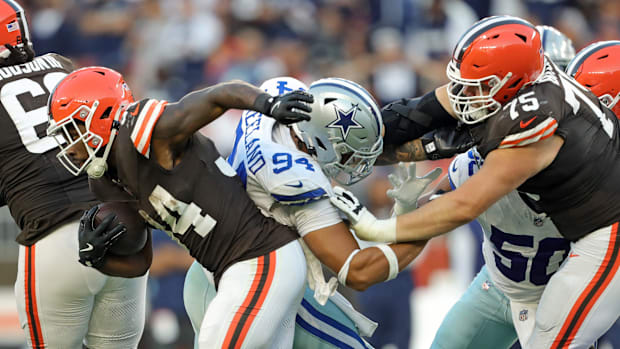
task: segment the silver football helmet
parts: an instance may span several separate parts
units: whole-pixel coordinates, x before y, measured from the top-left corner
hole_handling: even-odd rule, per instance
[[[535,27],[540,33],[544,53],[557,65],[563,70],[565,70],[568,64],[574,57],[576,53],[573,45],[571,39],[554,27],[544,25],[540,25]]]
[[[326,78],[314,82],[307,91],[315,97],[312,106],[311,120],[297,123],[292,126],[295,133],[315,158],[326,175],[342,185],[350,185],[357,182],[370,174],[376,159],[383,150],[383,124],[380,110],[373,98],[363,87],[351,81],[337,78]]]

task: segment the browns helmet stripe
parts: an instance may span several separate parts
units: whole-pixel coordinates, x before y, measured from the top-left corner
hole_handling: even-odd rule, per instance
[[[523,19],[511,16],[492,16],[481,20],[476,23],[467,31],[460,38],[453,52],[453,57],[457,63],[458,68],[465,52],[471,43],[483,33],[490,29],[494,28],[501,25],[512,24],[522,24],[534,28],[532,24]]]

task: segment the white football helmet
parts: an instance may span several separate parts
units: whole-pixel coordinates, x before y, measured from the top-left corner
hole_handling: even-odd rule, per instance
[[[292,125],[293,130],[315,158],[326,175],[342,185],[350,185],[357,182],[370,174],[376,159],[383,150],[383,123],[379,107],[370,94],[361,86],[351,81],[337,78],[325,78],[312,83],[308,91],[314,96],[310,121],[303,121]]]

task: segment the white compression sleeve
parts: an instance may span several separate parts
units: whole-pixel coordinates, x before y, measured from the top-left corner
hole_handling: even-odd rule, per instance
[[[338,273],[338,280],[341,284],[346,286],[346,281],[348,274],[349,269],[352,258],[359,252],[360,252],[360,249],[356,249],[351,253],[342,266]]]

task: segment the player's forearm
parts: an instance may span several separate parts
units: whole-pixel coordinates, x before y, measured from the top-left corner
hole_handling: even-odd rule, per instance
[[[182,98],[178,103],[180,111],[188,116],[182,121],[187,124],[187,129],[196,131],[213,121],[229,109],[254,109],[254,104],[258,96],[265,92],[254,86],[242,81],[238,80],[234,81],[222,83],[204,89],[190,93]]]
[[[347,277],[347,286],[362,291],[375,284],[386,281],[389,274],[389,263],[384,253],[379,249],[375,247],[369,247],[362,250],[354,256],[351,262],[348,276]],[[419,242],[393,244],[389,245],[398,260],[398,268],[399,272],[411,263],[422,251],[427,241],[417,241]]]
[[[152,262],[152,251],[151,234],[149,233],[145,247],[139,252],[133,255],[125,256],[121,256],[110,254],[108,253],[105,257],[105,262],[98,270],[107,275],[128,278],[138,277],[146,274]]]
[[[266,94],[261,90],[243,81],[233,81],[219,84],[189,93],[175,103],[168,104],[164,112],[157,122],[153,132],[153,139],[165,139],[174,144],[182,143],[203,127],[216,119],[229,109],[256,109],[254,105],[258,96]]]
[[[428,160],[426,154],[423,149],[422,143],[420,139],[415,139],[417,140],[410,141],[401,145],[385,144],[383,151],[377,159],[376,164],[380,166],[385,165],[390,165],[402,162],[408,162]]]
[[[396,241],[411,241],[426,240],[453,230],[458,227],[468,223],[478,217],[484,210],[483,208],[465,199],[465,200],[451,192],[440,197],[412,212],[397,217],[396,224]]]

